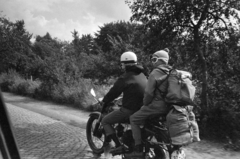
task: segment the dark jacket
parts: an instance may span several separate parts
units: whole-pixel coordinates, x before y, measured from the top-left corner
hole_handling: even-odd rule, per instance
[[[116,98],[123,93],[122,106],[122,107],[130,110],[135,111],[139,110],[140,108],[143,104],[144,91],[147,83],[147,79],[145,75],[143,73],[143,67],[138,65],[133,65],[135,66],[128,66],[125,73],[120,77],[119,77],[110,90],[105,96],[103,100],[103,102],[108,103],[112,101]]]

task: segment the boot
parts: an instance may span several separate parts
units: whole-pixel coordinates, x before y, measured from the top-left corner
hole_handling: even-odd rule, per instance
[[[144,156],[143,152],[143,148],[142,144],[138,144],[140,145],[135,145],[134,150],[134,151],[130,153],[126,153],[125,155],[128,159],[129,156],[129,158],[133,157],[137,157],[142,158]]]
[[[113,156],[121,154],[128,148],[126,146],[122,145],[121,146],[114,148],[113,148],[108,152],[111,153]]]
[[[115,148],[112,148],[109,152],[109,153],[116,154],[117,153],[121,153],[123,151],[123,147],[121,145],[121,143],[120,143],[118,138],[115,133],[110,135],[112,140],[113,140],[115,144]]]
[[[115,145],[116,148],[122,145],[121,144],[119,141],[118,136],[117,138],[116,133],[112,134],[110,136],[113,141],[114,141]]]
[[[109,153],[110,149],[113,147],[111,143],[111,139],[112,140],[110,136],[111,135],[107,136],[106,137],[103,143],[104,154],[105,152],[105,154]]]
[[[117,137],[115,133],[107,136],[106,137],[106,138],[103,144],[104,152],[111,153],[111,150],[115,149],[116,148],[121,146],[121,145],[118,138]],[[114,147],[111,143],[112,139],[113,140],[115,144],[115,148]]]

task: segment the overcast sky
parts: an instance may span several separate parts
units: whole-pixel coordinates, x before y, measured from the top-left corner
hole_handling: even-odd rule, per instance
[[[0,0],[0,6],[1,16],[6,15],[4,16],[14,23],[17,20],[24,20],[26,30],[34,35],[45,35],[48,31],[51,36],[63,40],[72,41],[72,33],[74,29],[78,31],[80,36],[83,34],[93,34],[99,30],[99,26],[103,26],[103,24],[120,20],[129,21],[131,14],[129,7],[125,4],[125,0]]]

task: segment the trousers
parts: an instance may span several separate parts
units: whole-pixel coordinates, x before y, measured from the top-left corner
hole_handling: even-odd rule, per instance
[[[116,110],[105,116],[102,120],[102,122],[101,122],[106,134],[106,136],[108,136],[114,133],[115,133],[115,131],[112,125],[118,123],[120,123],[125,120],[129,118],[134,112],[134,111],[124,108],[121,107],[120,109]]]
[[[131,114],[130,120],[132,132],[135,143],[135,145],[137,145],[141,144],[141,131],[140,126],[143,125],[144,125],[146,119],[151,115],[160,114],[158,115],[163,114],[165,115],[167,112],[162,110],[161,105],[156,106],[152,105],[147,105],[149,106],[143,106],[136,112],[132,115]],[[165,103],[162,104],[165,106]]]

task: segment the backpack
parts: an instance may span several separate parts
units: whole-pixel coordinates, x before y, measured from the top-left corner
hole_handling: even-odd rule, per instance
[[[170,70],[170,72],[168,73],[164,70],[160,69],[161,70],[165,73],[167,74],[166,80],[168,84],[167,91],[167,92],[168,93],[164,94],[165,102],[168,104],[173,104],[181,106],[190,105],[195,105],[194,100],[196,88],[192,84],[191,77],[192,77],[191,73],[185,71],[174,69]]]

